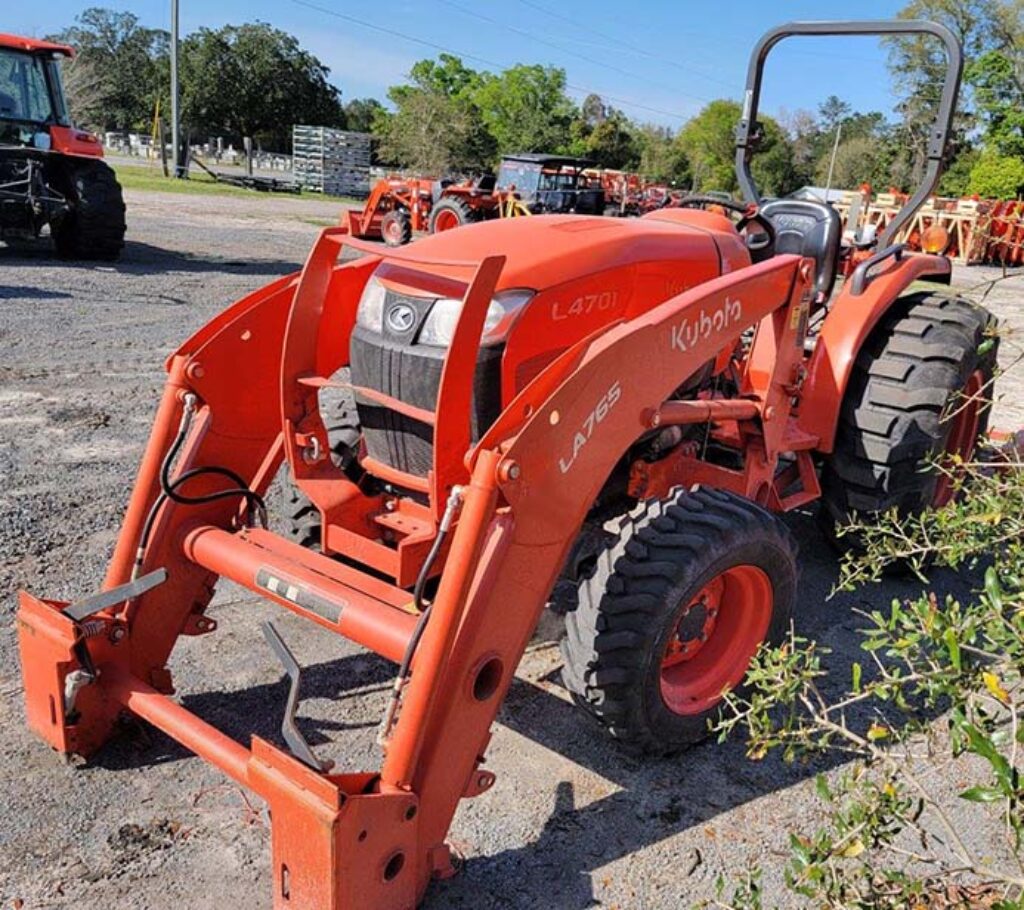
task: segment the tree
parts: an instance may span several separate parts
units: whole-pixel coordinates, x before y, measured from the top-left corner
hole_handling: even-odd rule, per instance
[[[897,109],[901,116],[900,141],[908,149],[912,183],[917,182],[923,177],[930,131],[937,108],[937,93],[946,73],[945,52],[939,41],[929,36],[902,36],[898,38],[885,39],[889,49],[889,68],[901,97]],[[940,22],[950,28],[961,42],[968,60],[978,57],[993,43],[999,6],[1006,5],[1009,0],[911,0],[897,15],[903,19],[926,19]],[[964,137],[972,126],[968,98],[962,98],[954,129],[954,151],[964,143]]]
[[[1024,159],[990,153],[982,155],[970,172],[969,192],[988,199],[1017,199],[1024,193]]]
[[[427,174],[439,176],[447,173],[488,169],[494,160],[495,142],[487,130],[473,97],[481,82],[481,74],[465,66],[458,57],[442,53],[437,61],[423,60],[415,63],[410,72],[409,83],[391,87],[387,94],[395,106],[395,113],[387,118],[379,113],[374,122],[374,132],[380,138],[379,154],[382,160]]]
[[[167,60],[169,36],[166,31],[141,27],[137,15],[92,6],[76,17],[74,25],[50,37],[54,41],[74,46],[78,56],[68,68],[68,98],[72,116],[76,122],[101,131],[107,129],[132,129],[147,126],[152,119],[156,100],[160,93],[161,64]]]
[[[639,154],[638,170],[644,176],[655,181],[664,182],[674,186],[690,186],[691,178],[687,157],[675,141],[672,131],[666,127],[653,124],[642,124],[635,128],[635,139]]]
[[[347,129],[358,132],[373,132],[374,124],[379,118],[387,116],[387,111],[379,101],[373,98],[353,99],[344,106],[344,111]]]
[[[710,103],[683,127],[678,136],[679,146],[686,155],[692,173],[695,190],[735,191],[737,185],[734,165],[735,151],[735,128],[740,119],[741,111],[739,103],[729,100],[717,100]],[[784,195],[799,187],[799,175],[794,165],[793,149],[782,128],[771,117],[761,117],[763,138],[750,166],[761,195]]]
[[[227,133],[238,137],[253,136],[262,144],[284,149],[290,145],[292,124],[303,123],[341,127],[346,124],[338,90],[328,82],[329,69],[314,56],[301,48],[296,38],[265,23],[256,22],[239,26],[226,26],[217,30],[203,28],[191,34],[182,42],[181,65],[183,120],[193,129],[208,133]]]
[[[563,69],[538,65],[516,65],[495,76],[485,72],[471,96],[489,133],[494,139],[498,153],[531,152],[565,153],[569,151],[570,126],[577,115],[575,106],[565,93],[566,75]]]
[[[968,82],[973,86],[976,105],[985,143],[999,154],[1024,157],[1024,50],[1020,50],[1019,59],[1015,62],[1009,53],[993,50],[983,54],[968,66],[966,76]]]
[[[740,105],[730,100],[717,100],[710,103],[697,115],[684,125],[677,137],[679,147],[687,157],[695,190],[717,190],[731,192],[736,188],[736,179],[734,171],[734,130],[740,118]]]

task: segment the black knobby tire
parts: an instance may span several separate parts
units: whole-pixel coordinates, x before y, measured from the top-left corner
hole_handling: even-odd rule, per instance
[[[617,541],[600,556],[595,573],[579,585],[579,607],[566,616],[566,635],[562,642],[563,680],[577,704],[609,730],[612,737],[636,751],[665,755],[705,739],[721,705],[721,689],[717,689],[703,711],[704,699],[685,712],[670,707],[663,689],[665,651],[673,645],[696,599],[716,581],[740,570],[761,576],[767,597],[756,606],[762,627],[739,621],[752,615],[746,603],[727,588],[717,609],[719,626],[702,628],[704,646],[714,648],[705,657],[718,655],[725,641],[737,649],[723,658],[744,673],[758,641],[780,642],[788,630],[794,605],[797,577],[795,544],[784,523],[751,501],[719,490],[700,489],[692,493],[677,490],[667,499],[641,503],[619,521]],[[719,632],[728,638],[716,642]]]
[[[278,510],[283,520],[285,531],[292,540],[305,548],[318,549],[321,541],[321,523],[319,510],[295,484],[290,474],[284,472],[279,476],[280,492],[280,503]],[[332,448],[334,462],[354,481],[358,481],[363,472],[357,460],[361,431],[354,402],[350,396],[346,396],[337,405],[330,416],[324,418]]]
[[[385,244],[391,247],[397,247],[409,243],[412,238],[412,226],[409,214],[405,209],[395,209],[385,214],[382,219],[381,226],[381,233]]]
[[[895,508],[903,515],[915,515],[935,504],[939,473],[930,466],[943,454],[965,405],[963,390],[971,383],[981,383],[985,400],[990,403],[998,342],[993,333],[995,319],[983,308],[961,298],[925,292],[903,296],[876,327],[857,358],[842,405],[833,453],[823,462],[821,520],[832,541],[842,550],[858,547],[856,534],[837,535],[835,530],[849,523],[855,514],[868,515]],[[990,407],[982,406],[971,444],[986,430]]]
[[[429,230],[431,234],[448,229],[479,221],[482,214],[467,202],[456,196],[444,196],[433,206],[429,221]],[[451,220],[458,222],[445,228],[445,223]],[[443,227],[438,228],[439,221]]]
[[[64,258],[109,261],[117,260],[123,248],[126,229],[125,206],[121,187],[112,169],[105,162],[68,159],[65,167],[67,191],[72,207],[60,220],[52,225],[51,232],[58,254]]]

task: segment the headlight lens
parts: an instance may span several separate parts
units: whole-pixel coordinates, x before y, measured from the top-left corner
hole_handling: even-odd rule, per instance
[[[499,292],[492,300],[486,314],[480,343],[485,346],[499,343],[504,340],[518,311],[532,299],[535,292],[528,289],[516,289]],[[442,298],[435,302],[421,330],[418,341],[422,344],[441,347],[450,345],[463,305],[462,299]]]
[[[358,306],[356,322],[361,327],[380,334],[383,329],[383,314],[386,295],[386,289],[375,277],[371,277],[365,287]]]

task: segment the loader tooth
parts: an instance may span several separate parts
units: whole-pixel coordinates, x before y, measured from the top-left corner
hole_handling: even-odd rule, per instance
[[[284,667],[290,679],[290,686],[281,727],[282,736],[294,757],[318,772],[328,772],[333,766],[333,762],[319,760],[296,724],[295,717],[297,711],[301,681],[301,668],[272,623],[268,621],[262,624],[262,629],[267,642]]]

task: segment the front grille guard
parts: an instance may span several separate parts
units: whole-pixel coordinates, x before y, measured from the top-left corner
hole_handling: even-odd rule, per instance
[[[466,280],[445,281],[447,297],[455,286],[464,302],[444,364],[434,411],[414,407],[376,390],[351,386],[355,392],[430,426],[433,431],[433,466],[426,479],[369,459],[364,465],[381,479],[429,495],[431,512],[438,521],[451,488],[467,482],[469,475],[465,460],[471,446],[471,413],[474,375],[486,313],[505,262],[504,255],[489,256],[478,262],[440,261],[419,256],[413,251],[390,251],[383,257],[378,246],[352,239],[343,228],[325,230],[310,255],[296,289],[283,342],[281,393],[284,451],[297,485],[328,517],[334,504],[326,493],[328,481],[344,482],[345,477],[331,459],[329,440],[319,407],[318,390],[334,383],[329,377],[348,364],[348,343],[355,320],[355,306],[368,277],[382,261],[391,264],[402,284],[436,294],[439,280],[438,274],[423,271],[424,266],[441,266],[444,270],[466,274]],[[358,276],[358,294],[345,297],[350,306],[334,313],[324,299],[330,292],[345,293],[333,283]],[[348,269],[337,263],[344,247],[364,255],[360,268]],[[326,354],[322,336],[336,332],[344,337],[344,346]]]

